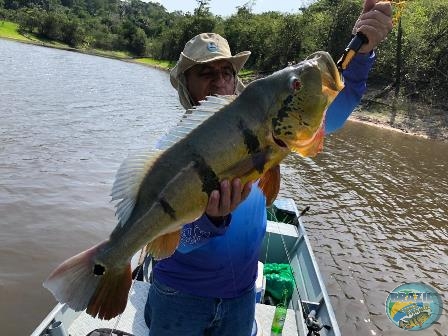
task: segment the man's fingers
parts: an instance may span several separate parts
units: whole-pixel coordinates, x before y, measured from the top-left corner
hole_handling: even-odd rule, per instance
[[[369,11],[374,7],[377,2],[377,0],[366,0],[364,1],[363,12],[361,13],[365,13]]]
[[[359,29],[363,25],[370,25],[377,28],[385,28],[391,30],[393,26],[392,23],[392,19],[391,15],[392,11],[390,6],[379,6],[377,5],[374,10],[368,12],[361,15],[357,21],[355,27]]]
[[[380,22],[376,19],[367,19],[360,21],[358,29],[358,31],[365,33],[368,31],[365,31],[366,27],[371,29],[372,33],[373,34],[377,35],[381,39],[385,37],[392,28],[392,26],[388,24],[388,22],[384,23],[384,24]]]
[[[231,211],[236,208],[241,201],[241,197],[242,189],[241,182],[239,178],[237,178],[232,181],[230,210]]]
[[[377,10],[381,12],[386,15],[386,16],[391,17],[393,12],[391,3],[388,1],[382,1],[384,2],[379,2],[374,6],[373,10]]]
[[[246,183],[244,189],[239,178],[232,180],[232,184],[227,180],[222,181],[220,185],[220,190],[214,190],[210,195],[209,201],[206,210],[206,214],[212,217],[218,217],[227,216],[231,212],[247,197],[251,190],[252,182]]]
[[[372,11],[362,14],[359,19],[360,22],[367,20],[375,20],[379,22],[381,24],[387,25],[392,22],[392,20],[391,16],[384,12],[376,9],[372,10]]]
[[[241,199],[242,201],[246,199],[248,196],[252,188],[252,186],[253,182],[249,182],[247,183],[246,183],[244,187],[241,195]]]
[[[213,190],[211,194],[210,195],[208,203],[206,209],[205,213],[211,216],[217,216],[219,211],[219,208],[220,194],[218,190]]]
[[[392,18],[392,8],[390,2],[380,2],[376,3],[376,0],[365,0],[365,8],[371,5],[373,1],[375,2],[369,11],[363,11],[356,23],[353,30],[353,35],[361,31],[368,39],[368,43],[362,46],[359,52],[364,53],[369,52],[378,46],[386,37],[393,27]]]
[[[367,52],[373,49],[381,42],[380,38],[378,34],[378,31],[370,26],[363,26],[358,30],[360,31],[368,38],[368,42],[367,44],[363,44],[359,52]]]
[[[226,215],[230,212],[231,202],[231,189],[230,184],[228,180],[225,180],[221,182],[220,193],[220,202],[219,207],[221,215],[222,216]]]

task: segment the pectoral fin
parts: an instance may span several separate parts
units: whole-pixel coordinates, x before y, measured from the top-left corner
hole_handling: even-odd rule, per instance
[[[156,238],[147,245],[147,249],[148,253],[152,255],[154,259],[159,260],[164,259],[172,255],[176,249],[179,243],[180,239],[180,233],[181,229],[161,236]]]
[[[270,169],[260,178],[258,186],[260,187],[266,197],[266,205],[268,206],[272,204],[276,198],[279,192],[280,186],[280,165],[275,165]]]

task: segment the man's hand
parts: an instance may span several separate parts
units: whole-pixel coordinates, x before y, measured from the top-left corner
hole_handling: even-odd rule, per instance
[[[219,222],[223,220],[227,216],[243,201],[244,201],[249,194],[252,186],[252,182],[246,183],[243,189],[240,179],[236,178],[231,183],[227,180],[222,181],[220,187],[220,191],[216,190],[212,191],[210,195],[209,201],[205,212],[208,217],[214,222]]]
[[[378,46],[380,42],[384,40],[393,27],[392,20],[392,9],[390,1],[383,1],[377,2],[377,0],[365,0],[364,3],[363,11],[356,22],[353,28],[352,33],[362,32],[368,39],[368,43],[361,46],[359,53],[368,53]]]

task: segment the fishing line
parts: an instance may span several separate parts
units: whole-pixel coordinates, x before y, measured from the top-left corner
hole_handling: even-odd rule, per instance
[[[268,234],[266,247],[266,251],[264,261],[265,264],[267,261],[268,252],[269,248],[269,243],[271,234],[269,231]]]
[[[397,0],[390,0],[391,4],[392,4],[397,8],[395,14],[392,19],[393,21],[394,26],[396,25],[401,18],[401,16],[404,10],[406,3],[406,1],[404,0],[401,1]]]

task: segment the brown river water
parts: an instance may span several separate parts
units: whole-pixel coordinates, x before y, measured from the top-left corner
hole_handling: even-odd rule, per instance
[[[131,152],[151,146],[181,116],[181,108],[165,72],[130,63],[0,40],[0,335],[28,335],[56,303],[41,283],[54,267],[67,258],[106,238],[115,225],[114,210],[109,196],[115,173],[123,159]],[[448,335],[448,144],[423,139],[355,123],[348,122],[342,130],[327,137],[324,152],[314,159],[304,159],[290,155],[283,164],[281,196],[293,197],[300,208],[312,206],[304,221],[343,335],[404,335],[408,333],[394,326],[385,313],[385,299],[394,288],[406,282],[425,282],[437,290],[444,300],[443,314],[437,323],[416,335]]]

